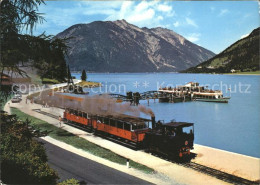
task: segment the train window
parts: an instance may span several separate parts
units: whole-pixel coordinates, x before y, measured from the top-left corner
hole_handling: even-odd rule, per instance
[[[98,116],[96,117],[97,123],[101,123],[102,122],[102,118]]]
[[[86,118],[87,118],[87,115],[84,111],[83,113],[83,117]]]
[[[192,127],[184,127],[182,130],[182,132],[188,134],[192,131]]]
[[[132,128],[132,130],[135,130],[140,129],[140,125],[133,125]]]
[[[105,124],[109,125],[109,118],[104,118],[104,124]]]
[[[130,126],[132,125],[125,123],[124,124],[124,130],[126,130],[130,131]]]
[[[145,125],[133,125],[133,130],[141,129],[145,128]]]
[[[116,125],[116,121],[112,119],[110,119],[110,126],[111,126],[115,127]]]
[[[82,112],[80,110],[78,113],[78,116],[82,117]]]
[[[117,123],[117,128],[123,129],[123,122],[119,121]]]
[[[148,128],[149,128],[149,121],[147,122],[145,122],[145,126],[143,127]]]

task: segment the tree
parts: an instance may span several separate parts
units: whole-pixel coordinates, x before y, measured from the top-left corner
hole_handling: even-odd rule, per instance
[[[67,67],[67,79],[68,87],[70,84],[74,84],[73,81],[73,79],[71,74],[69,64]]]
[[[64,55],[66,52],[66,46],[62,39],[55,39],[51,36],[46,36],[44,33],[38,36],[33,36],[32,33],[37,23],[41,23],[44,19],[38,11],[38,6],[45,2],[42,0],[0,0],[0,71],[1,75],[6,69],[12,75],[13,73],[17,73],[23,76],[27,74],[19,68],[20,64],[25,65],[29,64],[40,69],[41,69],[42,65],[45,69],[41,75],[49,75],[49,69],[56,72],[52,74],[57,76],[57,78],[64,79],[67,73]],[[35,137],[29,127],[27,123],[19,121],[14,115],[10,116],[0,114],[0,120],[1,132],[0,137],[1,180],[3,183],[10,184],[55,184],[58,177],[56,172],[48,166],[45,151],[42,145],[32,138]],[[0,82],[0,102],[3,97],[6,99],[11,93],[11,85],[3,85],[1,80]],[[55,71],[57,66],[61,66],[61,71]]]
[[[1,140],[0,147],[1,151],[0,155],[1,161],[1,179],[3,183],[8,184],[55,184],[58,177],[56,172],[48,166],[47,162],[47,158],[44,147],[40,143],[33,139],[35,137],[40,137],[37,135],[32,133],[32,129],[28,127],[30,123],[28,120],[24,121],[19,121],[16,115],[7,115],[1,113],[0,122],[1,129],[0,140]]]
[[[44,4],[44,0],[2,0],[0,3],[0,49],[0,73],[2,73],[6,70],[11,74],[16,73],[26,77],[26,73],[18,67],[22,65],[30,66],[38,68],[41,73],[41,78],[47,77],[56,79],[60,81],[64,81],[67,74],[65,58],[64,56],[67,52],[66,39],[59,39],[52,36],[46,36],[44,33],[38,36],[32,36],[33,30],[38,23],[42,23],[44,19],[40,13],[37,13],[39,5]],[[0,80],[0,92],[1,98],[3,97],[7,98],[11,93],[12,88],[10,86],[4,85],[3,86]]]
[[[81,79],[82,81],[86,81],[87,79],[87,77],[85,69],[84,68],[82,72]]]
[[[51,36],[46,36],[44,33],[37,38],[35,38],[36,41],[32,43],[32,48],[34,48],[36,53],[38,53],[36,58],[34,60],[34,65],[38,70],[39,68],[39,73],[42,79],[45,78],[57,79],[58,81],[63,82],[67,76],[67,69],[66,65],[65,56],[67,52],[67,48],[66,43],[65,45],[67,39],[63,39],[55,38]]]
[[[37,23],[41,23],[44,20],[40,13],[35,12],[38,10],[38,5],[39,5],[45,2],[42,0],[33,0],[35,1],[27,0],[2,0],[0,6],[1,13],[0,18],[1,28],[0,26],[1,54],[0,67],[3,72],[5,68],[6,69],[22,74],[24,73],[18,67],[19,63],[27,62],[31,57],[35,55],[29,56],[28,54],[28,50],[30,47],[30,42],[32,37],[28,37],[28,35],[20,34],[25,31],[32,34],[33,29]]]
[[[20,33],[24,32],[28,32],[32,34],[33,29],[37,23],[41,23],[44,19],[40,14],[36,12],[38,10],[38,6],[45,2],[42,0],[33,0],[35,1],[27,0],[2,0],[0,3],[0,50],[0,73],[2,74],[4,70],[8,70],[12,73],[17,73],[21,75],[26,75],[25,72],[19,69],[19,63],[30,60],[33,55],[29,55],[28,53],[30,46],[30,38],[32,38]],[[0,80],[0,92],[1,98],[7,98],[10,94],[12,89],[10,85],[2,85],[2,77]]]

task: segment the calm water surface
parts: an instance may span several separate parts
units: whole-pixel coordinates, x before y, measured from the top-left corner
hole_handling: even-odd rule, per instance
[[[150,101],[149,107],[153,110],[156,116],[156,120],[165,120],[165,122],[172,120],[190,122],[195,123],[195,143],[234,152],[256,157],[260,157],[260,88],[260,76],[234,75],[220,75],[198,74],[155,73],[90,73],[87,80],[99,82],[103,84],[103,88],[94,88],[95,92],[91,92],[91,94],[96,94],[109,92],[116,93],[125,94],[124,90],[136,92],[143,92],[151,90],[156,90],[159,86],[163,87],[167,85],[172,86],[184,84],[191,81],[196,81],[203,85],[207,85],[211,88],[216,89],[222,89],[226,96],[231,96],[231,100],[226,104],[219,103],[199,102],[171,103],[161,103]],[[141,101],[141,104],[148,106],[147,101]],[[79,79],[81,74],[72,74]],[[229,87],[231,90],[227,91]]]

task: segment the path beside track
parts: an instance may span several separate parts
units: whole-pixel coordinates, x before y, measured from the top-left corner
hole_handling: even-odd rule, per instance
[[[88,156],[84,155],[80,150],[53,139],[47,136],[47,137],[39,139],[44,145],[48,158],[48,162],[50,166],[58,172],[60,178],[59,181],[63,181],[67,179],[74,178],[78,180],[87,184],[152,184],[148,182],[136,177],[109,167],[102,164],[96,162]],[[75,150],[78,153],[74,153]],[[56,143],[54,144],[50,143]]]

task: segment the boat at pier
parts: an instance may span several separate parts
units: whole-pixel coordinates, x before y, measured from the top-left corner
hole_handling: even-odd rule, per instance
[[[162,102],[183,102],[192,100],[195,101],[213,102],[224,103],[228,103],[229,98],[231,97],[224,97],[222,91],[218,90],[211,90],[206,88],[208,87],[204,86],[199,86],[199,83],[195,82],[190,82],[182,86],[178,86],[173,88],[169,87],[161,88],[159,90],[159,101]]]
[[[228,99],[229,101],[230,97],[223,97],[223,93],[220,91],[212,91],[206,92],[206,91],[204,92],[195,92],[191,95],[193,95],[192,99],[195,101],[212,102],[224,103],[228,103]]]

